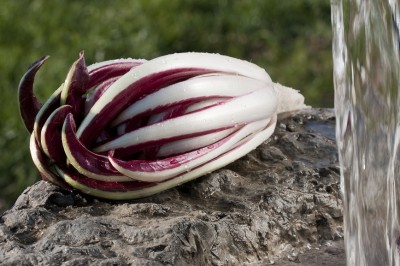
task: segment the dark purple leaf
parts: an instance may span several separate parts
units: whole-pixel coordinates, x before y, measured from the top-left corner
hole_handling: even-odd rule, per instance
[[[40,140],[41,132],[42,129],[46,121],[51,114],[60,106],[61,88],[59,88],[59,89],[55,91],[51,97],[46,101],[36,116],[34,126],[34,134],[37,140]]]
[[[34,124],[35,118],[41,107],[41,104],[33,92],[33,85],[36,73],[47,59],[50,57],[48,56],[44,56],[32,64],[22,78],[19,84],[18,92],[19,94],[19,105],[20,113],[24,122],[25,126],[30,133],[33,131]]]
[[[142,64],[143,64],[143,60],[134,60],[130,61],[120,61],[112,62],[108,64],[104,65],[102,65],[89,71],[89,77],[88,88],[91,88],[111,78],[123,75],[132,69]]]
[[[44,180],[52,183],[64,188],[70,189],[71,187],[69,184],[65,183],[65,181],[60,177],[52,171],[51,166],[50,168],[51,163],[49,159],[42,151],[38,145],[37,141],[33,135],[31,135],[30,144],[30,150],[33,162]]]
[[[110,86],[121,76],[116,76],[118,77],[114,77],[107,80],[97,86],[93,93],[87,96],[85,106],[85,114],[87,114],[90,110],[90,109]]]
[[[87,91],[89,89],[88,86],[89,75],[86,66],[83,52],[81,52],[78,60],[74,62],[70,69],[64,84],[63,90],[61,96],[61,105],[68,104],[66,105],[71,105],[73,109],[73,113],[75,117],[79,117],[83,115],[85,98],[84,99],[84,95]]]
[[[109,192],[127,192],[132,191],[139,190],[157,185],[157,183],[144,182],[133,180],[135,181],[124,182],[106,181],[102,181],[90,178],[87,177],[79,173],[76,169],[72,168],[59,167],[62,173],[70,178],[76,182],[85,186],[99,191]],[[89,194],[91,193],[87,191],[82,192]],[[74,188],[80,188],[73,184]]]
[[[103,156],[92,152],[82,145],[82,144],[77,137],[75,131],[76,128],[74,119],[71,113],[65,119],[63,130],[63,143],[65,151],[71,164],[81,172],[87,176],[91,176],[99,178],[107,179],[111,180],[124,176],[114,168],[109,161],[107,156]]]
[[[44,149],[49,158],[53,160],[56,164],[61,165],[66,164],[66,156],[62,145],[61,132],[63,125],[65,119],[67,115],[71,113],[73,109],[70,105],[63,105],[55,110],[50,116],[47,120],[42,129],[41,135],[41,139],[42,149]]]

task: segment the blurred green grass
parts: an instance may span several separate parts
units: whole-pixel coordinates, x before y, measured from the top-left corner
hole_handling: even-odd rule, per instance
[[[19,0],[17,1],[2,1],[0,12],[0,119],[0,210],[8,208],[24,188],[38,180],[39,176],[31,161],[28,149],[28,134],[20,120],[17,101],[17,87],[20,79],[29,65],[44,54],[52,56],[37,75],[35,89],[41,100],[46,99],[63,81],[70,65],[78,56],[79,51],[84,50],[87,64],[110,59],[131,57],[150,59],[164,54],[187,51],[200,51],[224,54],[253,62],[266,69],[274,81],[300,90],[306,98],[306,103],[315,107],[333,107],[333,94],[331,48],[330,1],[296,0],[287,1],[277,0],[254,0],[250,1],[204,0],[173,1],[161,0],[114,1],[102,0],[91,1],[35,0]]]

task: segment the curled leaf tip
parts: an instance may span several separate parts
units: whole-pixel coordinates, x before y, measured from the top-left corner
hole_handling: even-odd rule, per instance
[[[88,89],[87,84],[89,80],[89,74],[87,69],[83,52],[81,52],[78,59],[72,64],[65,80],[61,95],[61,105],[65,104],[72,105],[74,114],[78,117],[83,114],[83,109],[85,98],[84,96]]]
[[[20,81],[18,88],[19,104],[19,108],[21,116],[28,131],[31,133],[33,130],[35,118],[40,109],[42,105],[35,95],[33,91],[33,86],[36,74],[43,64],[43,63],[50,57],[46,55],[36,61],[29,66],[27,72],[23,76]]]

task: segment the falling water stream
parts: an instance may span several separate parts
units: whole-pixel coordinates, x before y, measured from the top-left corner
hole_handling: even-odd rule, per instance
[[[347,265],[400,265],[399,253],[400,249],[400,95],[400,60],[399,56],[400,38],[400,19],[399,8],[400,0],[331,0],[332,10],[335,99],[335,108],[337,120],[336,133],[341,169],[341,178],[344,206],[345,240]]]

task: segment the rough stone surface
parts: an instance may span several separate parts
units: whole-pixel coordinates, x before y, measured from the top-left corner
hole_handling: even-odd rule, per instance
[[[332,109],[312,109],[280,116],[274,136],[248,155],[222,169],[176,188],[145,199],[118,202],[99,200],[81,194],[76,191],[66,191],[46,182],[41,181],[28,188],[18,199],[13,207],[0,217],[0,265],[7,265],[263,265],[267,264],[284,265],[345,265],[342,236],[342,205],[339,193],[339,173],[337,153],[334,135],[335,129],[335,119]]]

